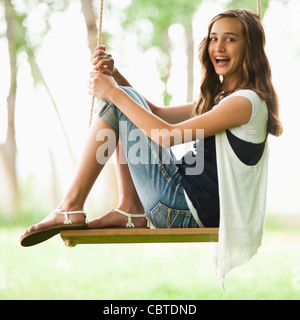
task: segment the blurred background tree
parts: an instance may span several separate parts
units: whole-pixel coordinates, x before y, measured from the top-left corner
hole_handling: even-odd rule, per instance
[[[187,72],[187,101],[193,101],[193,94],[194,50],[193,29],[192,25],[193,15],[201,4],[202,0],[192,0],[188,1],[182,0],[175,0],[171,2],[167,0],[132,0],[131,4],[125,9],[126,18],[123,22],[124,27],[131,31],[135,31],[138,35],[141,46],[146,50],[151,47],[155,47],[159,49],[160,53],[160,58],[158,59],[157,66],[160,73],[160,77],[164,84],[163,98],[165,105],[168,105],[172,97],[168,90],[168,81],[170,76],[171,62],[171,43],[169,35],[169,29],[172,24],[180,24],[184,27],[186,40]],[[152,25],[152,32],[149,38],[139,32],[139,24],[145,20],[149,21]]]
[[[44,36],[50,31],[51,27],[50,20],[53,14],[65,11],[68,7],[70,2],[67,0],[57,0],[53,1],[43,0],[28,0],[24,1],[0,0],[0,5],[4,10],[4,19],[6,26],[6,32],[0,35],[2,37],[6,37],[8,45],[10,68],[10,87],[7,99],[7,119],[1,119],[1,126],[6,127],[6,139],[4,143],[0,145],[0,160],[3,167],[1,180],[1,184],[5,186],[5,196],[2,197],[1,206],[1,211],[4,216],[16,216],[19,210],[20,204],[18,171],[16,166],[17,152],[15,121],[15,112],[18,84],[17,80],[18,74],[18,57],[25,52],[30,67],[33,80],[35,84],[40,83],[44,86],[50,98],[66,141],[71,163],[75,165],[76,160],[72,150],[68,135],[63,124],[56,102],[37,62],[36,57],[37,52],[43,43]],[[82,12],[85,20],[88,38],[88,45],[92,54],[96,46],[97,27],[96,22],[98,18],[96,9],[99,5],[98,1],[88,0],[81,0]],[[49,152],[51,167],[53,184],[52,189],[52,196],[55,202],[59,201],[59,197],[56,184],[60,181],[56,175],[55,163],[53,153],[49,145]],[[43,28],[38,30],[30,28],[30,14],[33,9],[37,10],[41,14],[44,23]],[[108,33],[103,33],[103,40],[108,39]],[[113,176],[114,173],[110,167],[109,173]]]
[[[50,95],[51,94],[43,78],[35,58],[35,54],[38,48],[42,43],[43,36],[48,32],[50,27],[49,20],[52,14],[56,12],[65,10],[69,4],[67,0],[48,1],[46,0],[29,0],[20,2],[14,2],[10,0],[0,0],[0,4],[5,13],[4,16],[6,24],[6,31],[5,35],[7,40],[8,45],[10,68],[10,86],[9,93],[7,97],[7,124],[6,141],[0,147],[0,156],[4,169],[1,183],[6,185],[5,206],[1,208],[5,215],[16,215],[19,206],[18,187],[18,178],[16,166],[17,148],[16,144],[15,123],[15,110],[18,82],[17,84],[18,66],[18,58],[21,53],[25,53],[31,68],[33,78],[35,82],[42,82],[47,88]],[[31,10],[40,5],[44,23],[42,30],[34,30],[34,35],[28,28]],[[2,125],[5,126],[2,119]],[[58,110],[56,109],[58,115]]]

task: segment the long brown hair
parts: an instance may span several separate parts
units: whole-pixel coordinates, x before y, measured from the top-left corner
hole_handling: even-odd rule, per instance
[[[268,109],[268,121],[267,132],[273,135],[278,136],[282,134],[283,129],[279,117],[279,105],[277,95],[272,83],[271,71],[269,63],[264,49],[265,45],[265,33],[259,16],[255,13],[249,10],[244,10],[239,9],[235,10],[228,10],[214,17],[209,24],[207,37],[205,37],[199,46],[199,59],[202,66],[202,77],[200,89],[200,96],[194,108],[194,115],[202,114],[212,109],[222,94],[222,84],[219,76],[216,72],[209,56],[208,49],[211,30],[214,23],[219,19],[227,17],[236,18],[243,24],[243,34],[245,38],[246,45],[245,54],[241,68],[242,76],[240,81],[234,91],[241,89],[250,89],[255,91],[266,104]]]

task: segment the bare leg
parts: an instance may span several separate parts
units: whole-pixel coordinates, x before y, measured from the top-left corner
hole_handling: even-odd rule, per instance
[[[105,164],[105,161],[101,161],[101,165],[97,160],[96,155],[98,148],[105,142],[96,140],[97,133],[102,129],[114,130],[118,140],[118,133],[113,128],[100,118],[97,118],[93,124],[91,129],[84,149],[72,182],[58,208],[65,211],[72,211],[83,210],[86,199],[91,189]],[[51,212],[46,218],[39,223],[28,228],[23,234],[30,233],[31,231],[40,230],[60,224],[63,224],[65,216]],[[114,214],[114,219],[104,219],[102,222],[103,226],[125,226],[128,218],[120,214]],[[72,214],[71,219],[73,223],[84,223],[86,217],[82,214]],[[125,211],[126,207],[124,205],[121,209]],[[128,208],[130,209],[137,210],[137,208]],[[114,148],[110,148],[111,153]]]
[[[125,159],[124,151],[122,145],[121,141],[119,141],[119,144],[116,150],[117,161],[115,166],[117,179],[118,183],[119,197],[119,203],[117,208],[122,210],[128,213],[136,214],[140,214],[144,213],[144,209],[137,193],[134,185],[132,179],[129,169],[128,164],[120,164],[118,160],[119,158]],[[110,226],[119,226],[122,218],[122,225],[125,226],[127,222],[127,218],[112,210],[104,215],[90,222],[90,228],[102,228]],[[147,222],[145,218],[133,218],[133,222],[136,227],[147,227]]]

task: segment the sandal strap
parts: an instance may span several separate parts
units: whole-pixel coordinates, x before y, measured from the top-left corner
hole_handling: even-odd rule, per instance
[[[64,211],[60,209],[56,209],[52,211],[54,212],[52,213],[63,214],[65,215],[65,219],[64,224],[72,224],[72,221],[70,220],[68,215],[71,214],[84,214],[85,216],[85,223],[88,224],[89,222],[87,217],[87,213],[86,212],[82,210],[76,211]]]
[[[142,214],[133,214],[125,212],[119,209],[116,208],[112,210],[115,211],[128,217],[128,223],[126,224],[126,228],[134,228],[134,225],[131,218],[143,218],[143,217],[147,219],[148,222],[147,214],[146,213]]]

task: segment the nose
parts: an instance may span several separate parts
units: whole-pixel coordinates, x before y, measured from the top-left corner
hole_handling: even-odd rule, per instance
[[[215,46],[214,51],[217,52],[224,52],[225,50],[224,42],[220,40],[218,40],[215,44]]]

